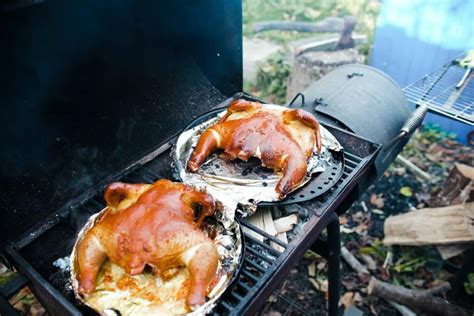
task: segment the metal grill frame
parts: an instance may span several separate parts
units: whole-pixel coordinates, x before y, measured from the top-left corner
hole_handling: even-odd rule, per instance
[[[428,106],[429,110],[472,126],[474,126],[474,71],[471,71],[467,76],[463,85],[458,88],[456,86],[467,73],[467,69],[459,66],[458,59],[454,60],[417,81],[406,86],[403,90],[408,101],[416,106],[424,104]]]
[[[278,286],[292,266],[315,241],[324,228],[328,227],[328,233],[337,234],[340,229],[336,213],[341,206],[357,189],[358,180],[368,174],[370,166],[380,149],[380,145],[333,126],[325,125],[341,143],[345,149],[345,166],[344,173],[335,186],[317,199],[298,204],[310,211],[310,216],[304,227],[304,233],[299,234],[286,244],[244,221],[241,224],[265,238],[265,242],[261,242],[244,232],[245,251],[260,260],[253,259],[246,254],[237,280],[229,287],[220,300],[214,311],[215,314],[252,315],[259,311],[268,297]],[[114,181],[152,181],[162,177],[174,178],[169,172],[170,150],[177,137],[175,135],[158,146],[152,152],[128,166],[117,174],[107,178],[100,184],[65,205],[44,221],[25,233],[22,237],[7,246],[5,250],[8,260],[20,273],[29,279],[33,291],[51,314],[64,314],[79,315],[83,313],[89,314],[90,310],[84,307],[78,309],[77,302],[68,299],[54,287],[42,269],[49,269],[41,264],[35,264],[27,258],[32,247],[43,249],[43,239],[48,237],[48,233],[67,224],[72,213],[76,210],[81,209],[91,213],[99,211],[104,207],[102,193],[105,186]],[[252,98],[239,92],[233,97],[216,106],[225,106],[237,98]],[[334,249],[332,259],[339,260],[338,251],[339,245],[330,245],[330,249]],[[335,282],[330,283],[330,292],[339,294],[339,285]],[[281,253],[270,247],[269,242],[273,242],[286,249]],[[262,248],[273,256],[269,258],[257,250]],[[336,270],[330,271],[338,278],[339,263]],[[69,254],[73,244],[70,249],[63,249],[65,254]],[[328,242],[339,240],[329,238]],[[254,280],[252,286],[248,280]],[[58,240],[56,234],[53,240]],[[70,240],[76,240],[71,235]],[[261,262],[268,262],[264,266]]]

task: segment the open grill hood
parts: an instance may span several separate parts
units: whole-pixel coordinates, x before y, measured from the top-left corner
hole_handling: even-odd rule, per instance
[[[182,128],[191,120],[242,89],[242,16],[241,1],[140,1],[124,0],[109,2],[85,1],[5,1],[0,6],[0,68],[0,94],[2,98],[1,132],[4,137],[0,148],[1,174],[0,206],[2,210],[0,243],[13,239],[72,198],[85,191],[108,175],[121,169]]]

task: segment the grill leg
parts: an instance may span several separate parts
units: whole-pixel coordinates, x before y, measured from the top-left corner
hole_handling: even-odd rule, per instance
[[[327,227],[327,233],[328,239],[327,241],[329,250],[328,261],[328,312],[329,316],[337,316],[339,313],[340,281],[340,251],[341,253],[340,234],[339,219],[335,213],[331,213],[332,217],[331,216],[330,222]]]

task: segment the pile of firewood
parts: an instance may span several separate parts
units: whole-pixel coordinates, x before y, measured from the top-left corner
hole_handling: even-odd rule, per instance
[[[444,260],[454,257],[474,245],[474,201],[474,168],[463,164],[456,164],[441,188],[433,193],[430,199],[430,207],[416,210],[403,214],[387,218],[384,225],[385,245],[408,245],[412,246],[435,245]]]
[[[384,237],[383,244],[388,245],[416,246],[431,245],[436,246],[442,258],[446,260],[460,254],[470,248],[474,247],[474,168],[463,164],[456,164],[442,186],[432,194],[427,208],[414,210],[404,214],[388,217],[384,225]],[[414,315],[408,307],[425,313],[441,315],[468,315],[472,314],[440,297],[434,296],[448,292],[451,288],[449,282],[437,289],[422,291],[412,290],[382,282],[373,277],[368,288],[368,294],[386,299],[404,315]],[[346,261],[356,259],[349,256]]]

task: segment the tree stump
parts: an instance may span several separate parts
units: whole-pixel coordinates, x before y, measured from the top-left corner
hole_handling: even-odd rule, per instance
[[[346,64],[363,63],[364,57],[355,49],[343,49],[345,50],[327,51],[313,51],[304,53],[293,57],[293,65],[287,87],[287,101],[291,100],[298,92],[301,92],[308,87],[308,86],[322,77],[326,74],[338,67]]]

